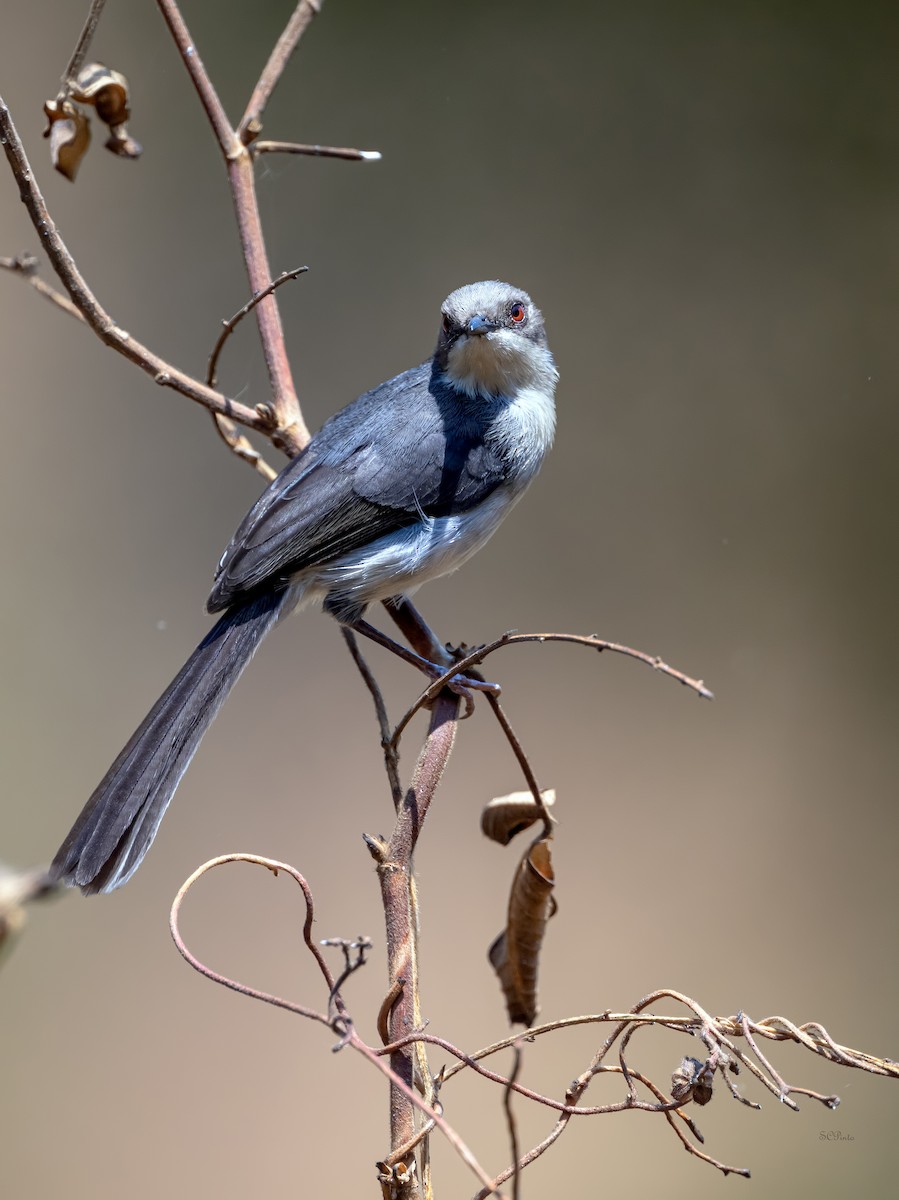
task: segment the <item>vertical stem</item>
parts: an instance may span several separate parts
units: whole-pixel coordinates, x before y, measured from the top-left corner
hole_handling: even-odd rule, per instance
[[[389,980],[392,985],[402,980],[403,986],[387,1018],[390,1040],[399,1040],[421,1024],[417,953],[417,903],[411,860],[431,801],[444,771],[455,740],[460,698],[445,690],[435,702],[427,736],[416,766],[412,781],[399,809],[396,826],[389,842],[378,846],[378,867],[386,926]],[[415,1132],[415,1108],[406,1093],[391,1085],[390,1106],[391,1146],[397,1148],[410,1140]],[[391,1067],[409,1087],[415,1087],[416,1049],[407,1045],[391,1054]],[[408,1197],[420,1194],[414,1178],[404,1191]],[[428,1064],[422,1054],[418,1070],[424,1075]],[[426,1074],[422,1081],[427,1087],[430,1082]]]
[[[265,297],[255,308],[255,313],[270,381],[275,428],[271,436],[274,444],[291,456],[297,454],[309,441],[310,433],[302,417],[287,355],[280,313],[274,294]],[[262,230],[255,185],[253,160],[246,148],[242,147],[226,162],[242,248],[251,289],[254,294],[261,291],[270,284],[272,277]]]
[[[251,289],[254,294],[263,291],[272,281],[262,229],[255,187],[253,160],[231,124],[197,50],[176,0],[156,0],[174,39],[215,134],[226,163],[241,244]],[[293,457],[308,443],[310,435],[301,414],[285,346],[277,299],[270,293],[256,307],[255,312],[271,387],[270,420],[269,435],[274,445]]]

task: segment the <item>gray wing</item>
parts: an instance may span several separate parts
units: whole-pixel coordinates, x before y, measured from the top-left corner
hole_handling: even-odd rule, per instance
[[[456,393],[437,380],[428,362],[364,394],[325,424],[305,449],[270,485],[244,519],[221,559],[207,607],[213,612],[224,609],[263,585],[284,582],[303,567],[324,563],[424,519],[460,513],[478,504],[507,478],[503,459],[484,442],[483,410],[472,414]]]

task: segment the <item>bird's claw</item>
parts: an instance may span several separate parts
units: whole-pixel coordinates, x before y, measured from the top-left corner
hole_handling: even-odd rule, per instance
[[[454,694],[459,696],[464,702],[465,708],[462,719],[469,717],[474,711],[474,699],[473,692],[478,691],[488,693],[498,698],[501,693],[501,685],[465,675],[459,674],[449,678],[444,685]],[[435,664],[431,664],[435,680],[446,675],[446,668],[439,668]]]

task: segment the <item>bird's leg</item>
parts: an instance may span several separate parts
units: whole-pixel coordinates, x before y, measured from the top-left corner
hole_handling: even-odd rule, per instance
[[[401,630],[409,644],[423,657],[434,664],[443,664],[445,671],[476,648],[462,643],[457,646],[441,643],[437,635],[430,627],[421,613],[405,594],[399,594],[382,600],[384,608]],[[474,682],[486,683],[480,672],[470,671],[469,678]],[[501,690],[498,685],[488,685],[484,690],[497,690],[493,693],[498,696]]]
[[[362,618],[357,618],[347,623],[353,630],[389,650],[405,661],[416,666],[433,679],[441,678],[452,666],[452,658],[446,650],[441,648],[442,665],[428,660],[410,649],[397,642]],[[473,708],[473,700],[470,694],[472,690],[488,692],[496,696],[501,693],[500,685],[464,675],[454,675],[447,682],[447,686],[465,699],[468,712]]]
[[[420,612],[406,595],[400,594],[382,600],[385,610],[401,631],[409,645],[425,658],[434,663],[442,663],[449,667],[454,660],[445,646],[428,624]]]

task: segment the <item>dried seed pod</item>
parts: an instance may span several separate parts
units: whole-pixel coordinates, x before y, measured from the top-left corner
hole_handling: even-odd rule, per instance
[[[73,84],[72,93],[74,99],[95,108],[98,118],[110,128],[110,136],[105,144],[107,149],[122,157],[137,158],[143,149],[128,133],[125,124],[130,118],[128,81],[122,74],[99,63],[90,63],[82,68]]]
[[[44,112],[48,119],[48,126],[43,135],[50,140],[51,161],[54,168],[70,180],[74,181],[81,162],[90,142],[90,132],[89,121],[85,113],[69,100],[61,101],[49,101],[44,104]]]
[[[507,845],[513,837],[543,817],[530,791],[521,791],[491,800],[482,811],[481,828],[485,836],[503,845]],[[545,807],[549,808],[554,804],[556,795],[555,789],[546,789],[540,793]]]
[[[130,119],[128,83],[124,76],[100,63],[92,63],[84,66],[76,78],[72,90],[72,96],[76,101],[94,106],[100,120],[109,125],[119,125]]]
[[[705,1064],[692,1057],[685,1057],[672,1075],[672,1099],[679,1102],[691,1099],[698,1105],[705,1105],[711,1100],[713,1092],[712,1071],[707,1069]]]
[[[110,126],[110,136],[104,144],[106,148],[120,157],[131,158],[138,158],[142,152],[142,146],[128,134],[126,127],[122,125]]]
[[[488,956],[500,980],[505,997],[510,1022],[531,1026],[538,1015],[537,989],[540,951],[547,921],[557,911],[553,896],[554,878],[548,837],[533,842],[518,866],[511,890],[506,927],[489,949]]]

